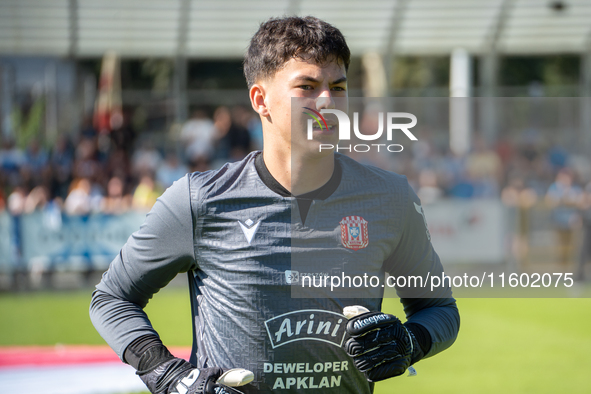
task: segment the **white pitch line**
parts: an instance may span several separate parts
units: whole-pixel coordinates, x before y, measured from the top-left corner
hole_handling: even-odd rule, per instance
[[[135,373],[132,367],[123,363],[86,363],[82,365],[36,366],[0,367],[0,393],[5,394],[109,394],[115,393],[148,391],[146,387]]]

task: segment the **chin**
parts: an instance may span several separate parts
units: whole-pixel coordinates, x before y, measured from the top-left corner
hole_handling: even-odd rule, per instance
[[[333,139],[324,139],[322,140],[317,140],[311,141],[304,147],[302,147],[302,151],[305,152],[303,156],[316,159],[324,157],[334,155],[337,144]]]

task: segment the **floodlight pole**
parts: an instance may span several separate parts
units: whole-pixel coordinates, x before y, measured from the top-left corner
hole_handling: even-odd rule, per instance
[[[69,0],[68,4],[69,26],[69,42],[68,55],[73,58],[77,55],[78,50],[79,30],[79,14],[78,9],[79,9],[77,0]]]
[[[74,74],[76,78],[75,84],[78,88],[79,82],[78,69],[76,59],[79,49],[79,5],[78,0],[68,0],[68,7],[69,33],[69,40],[68,55],[74,68]],[[83,105],[80,105],[84,102],[81,100],[74,100],[75,111],[73,111],[74,117],[73,121],[71,123],[71,128],[70,132],[74,134],[78,131],[81,124],[81,121],[86,115]],[[55,135],[51,138],[57,138],[60,130],[55,130]],[[76,92],[80,92],[79,88]]]
[[[498,75],[499,59],[498,46],[514,4],[516,0],[504,0],[501,5],[497,16],[485,41],[479,69],[481,90],[480,96],[482,97],[479,101],[480,107],[479,128],[485,140],[490,143],[497,139],[498,129],[498,114],[497,101],[498,93],[497,89],[498,83]]]
[[[189,24],[190,20],[189,16],[190,12],[191,0],[181,0],[179,11],[178,33],[177,42],[177,49],[174,61],[173,92],[173,101],[175,104],[175,123],[180,124],[186,121],[188,116],[187,78],[187,40]]]
[[[582,139],[582,145],[586,152],[591,151],[591,30],[587,36],[586,50],[581,59],[581,89],[580,112],[580,131]]]
[[[389,92],[391,88],[392,77],[394,73],[394,64],[393,59],[395,55],[395,48],[401,24],[402,24],[409,0],[397,0],[397,1],[393,9],[390,25],[390,27],[386,43],[383,53],[383,66],[385,73],[386,95],[389,96]]]
[[[173,101],[175,104],[175,122],[180,124],[187,120],[188,113],[187,84],[187,58],[184,56],[177,55],[174,60],[173,89]]]
[[[15,73],[14,66],[6,62],[0,61],[0,135],[5,138],[14,138],[14,131],[11,119],[12,108],[14,96],[14,90]]]
[[[481,89],[481,96],[478,100],[479,108],[479,118],[478,125],[484,139],[487,143],[491,143],[496,140],[498,132],[498,124],[497,120],[498,116],[498,93],[497,89],[498,81],[498,73],[499,57],[496,48],[491,48],[481,56],[479,69]]]
[[[53,144],[57,140],[58,132],[58,110],[57,103],[58,97],[57,74],[57,61],[49,61],[45,68],[44,83],[45,113],[45,117],[44,121],[45,127],[45,134],[42,142]]]
[[[471,102],[469,98],[471,95],[471,60],[470,55],[464,48],[457,48],[452,51],[451,57],[450,78],[449,124],[450,132],[450,148],[453,153],[459,156],[462,156],[469,152],[472,129],[472,113]]]

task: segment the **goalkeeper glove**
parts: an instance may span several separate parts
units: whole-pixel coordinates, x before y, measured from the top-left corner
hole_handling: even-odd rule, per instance
[[[424,352],[412,332],[395,316],[379,312],[367,312],[350,319],[347,325],[346,330],[350,337],[343,346],[348,355],[352,357],[356,368],[365,375],[368,381],[374,382],[401,375],[413,364],[418,361],[424,356]]]
[[[152,394],[242,394],[242,392],[217,382],[224,374],[224,369],[217,367],[201,369],[196,368],[185,360],[172,356],[164,346],[160,345],[149,348],[142,356],[137,373],[148,388]],[[252,372],[246,381],[238,382],[234,385],[240,385],[248,383],[252,380]]]

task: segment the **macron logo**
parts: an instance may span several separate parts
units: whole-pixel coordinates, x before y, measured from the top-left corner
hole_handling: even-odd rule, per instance
[[[244,234],[249,245],[251,244],[252,240],[258,229],[260,224],[260,221],[255,224],[250,218],[243,223],[239,220],[238,222]]]

